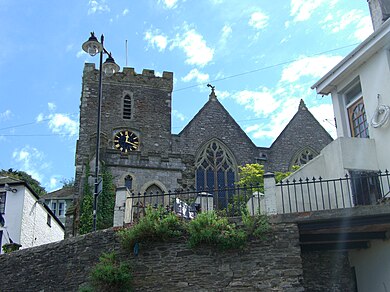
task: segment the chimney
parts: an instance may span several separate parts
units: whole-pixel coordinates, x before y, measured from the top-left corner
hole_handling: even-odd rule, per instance
[[[372,21],[374,30],[375,32],[390,16],[390,0],[367,0],[369,7]]]

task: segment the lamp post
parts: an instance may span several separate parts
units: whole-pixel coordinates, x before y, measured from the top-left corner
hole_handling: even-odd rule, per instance
[[[116,72],[118,72],[120,68],[115,62],[111,54],[104,47],[104,36],[102,33],[101,38],[99,43],[93,32],[91,32],[91,36],[87,41],[82,44],[82,49],[90,55],[94,56],[100,52],[99,75],[98,105],[97,114],[96,146],[95,176],[94,192],[93,203],[93,231],[96,231],[97,205],[97,199],[99,194],[101,190],[101,181],[98,176],[99,174],[100,131],[101,115],[102,91],[102,77],[103,73],[108,76],[112,76]],[[103,65],[103,54],[109,55]]]

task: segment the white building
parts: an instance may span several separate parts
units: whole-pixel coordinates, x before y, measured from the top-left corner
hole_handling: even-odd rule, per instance
[[[321,180],[340,178],[340,182],[347,174],[349,178],[343,186],[336,183],[330,193],[338,193],[335,197],[317,200],[314,188],[315,183],[305,185],[302,192],[296,197],[294,193],[288,194],[289,204],[292,208],[292,212],[303,211],[353,207],[357,205],[373,205],[390,196],[389,191],[388,172],[385,177],[381,177],[385,170],[390,170],[390,157],[389,153],[390,137],[390,19],[390,0],[368,0],[375,30],[371,35],[317,82],[311,87],[322,95],[331,95],[337,127],[337,139],[324,148],[318,156],[288,178],[290,182],[295,179],[304,178],[321,177]],[[349,259],[351,267],[355,269],[358,291],[388,291],[390,287],[390,240],[372,240],[369,248],[349,251]],[[367,179],[362,180],[357,184],[353,185],[353,178],[365,174]],[[280,199],[277,203],[277,212],[282,213],[282,203]],[[387,179],[387,184],[381,184],[381,178]],[[277,198],[282,197],[279,190]],[[305,205],[305,210],[298,209]],[[298,183],[296,189],[302,186]]]
[[[0,212],[2,219],[0,223],[0,247],[11,242],[21,245],[21,249],[40,245],[62,240],[64,237],[64,227],[60,220],[56,217],[47,205],[43,203],[27,183],[7,177],[0,177]]]

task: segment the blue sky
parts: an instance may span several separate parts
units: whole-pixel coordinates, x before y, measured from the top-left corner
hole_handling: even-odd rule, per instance
[[[61,188],[61,180],[74,178],[75,145],[77,140],[82,71],[85,62],[98,63],[98,56],[90,57],[81,50],[82,43],[87,40],[91,31],[105,36],[105,46],[121,67],[133,67],[139,74],[144,69],[154,69],[157,75],[167,70],[174,72],[174,89],[172,97],[172,130],[177,134],[208,100],[209,89],[205,86],[209,82],[215,86],[218,98],[256,145],[268,147],[296,112],[301,97],[310,110],[330,133],[334,136],[333,115],[330,97],[318,96],[310,87],[373,31],[366,0],[277,0],[273,1],[247,0],[148,0],[136,1],[114,0],[76,0],[60,1],[0,0],[0,169],[16,169],[28,172],[49,191]]]

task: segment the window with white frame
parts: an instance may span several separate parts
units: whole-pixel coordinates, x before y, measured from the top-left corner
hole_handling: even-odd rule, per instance
[[[66,209],[66,205],[64,200],[51,200],[50,204],[49,205],[53,213],[58,217],[64,217],[65,215]]]
[[[1,214],[5,214],[5,210],[6,198],[6,192],[0,192],[0,212]]]
[[[351,137],[365,138],[369,138],[368,124],[365,110],[364,101],[361,88],[360,82],[357,81],[344,95],[345,96],[345,100],[348,117],[348,121],[350,132]]]

